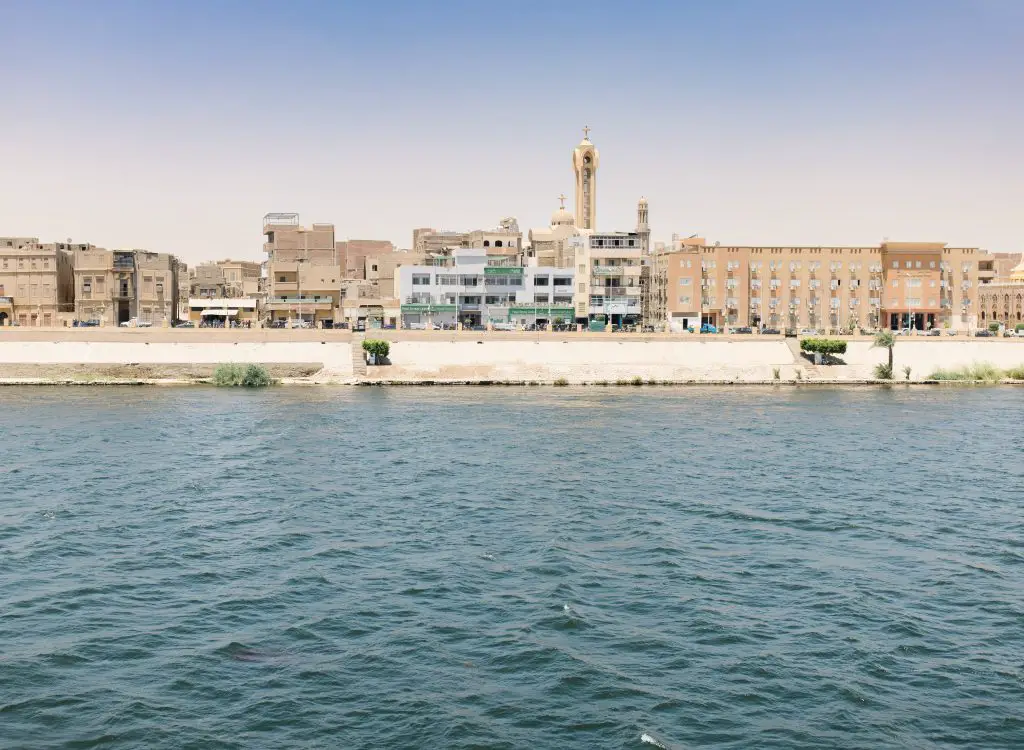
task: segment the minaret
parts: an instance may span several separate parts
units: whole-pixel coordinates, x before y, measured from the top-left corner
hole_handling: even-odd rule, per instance
[[[647,255],[650,251],[649,241],[650,235],[650,230],[648,220],[648,204],[645,197],[641,197],[638,203],[637,212],[637,222],[636,231],[639,236],[641,245],[642,253]]]
[[[599,153],[589,139],[589,126],[583,128],[584,138],[573,151],[573,165],[575,176],[575,216],[578,229],[596,230],[597,169],[599,164]]]

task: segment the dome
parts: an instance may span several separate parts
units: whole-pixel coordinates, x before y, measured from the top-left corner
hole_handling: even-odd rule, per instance
[[[553,213],[551,219],[551,227],[564,226],[574,226],[574,216],[563,207]]]
[[[1018,282],[1024,282],[1024,258],[1023,256],[1021,262],[1010,271],[1009,277],[1011,281]]]

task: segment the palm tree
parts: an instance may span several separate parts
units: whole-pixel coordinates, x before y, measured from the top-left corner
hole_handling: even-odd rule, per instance
[[[882,366],[876,367],[876,377],[880,377],[886,379],[891,379],[893,371],[893,348],[895,344],[895,337],[891,331],[887,330],[882,330],[875,335],[872,347],[885,348],[888,350],[888,364],[884,371],[882,371]]]

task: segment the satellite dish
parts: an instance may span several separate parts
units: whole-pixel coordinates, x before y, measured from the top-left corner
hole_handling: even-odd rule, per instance
[[[718,241],[717,240],[714,244],[715,247],[719,247],[720,246],[720,242]]]

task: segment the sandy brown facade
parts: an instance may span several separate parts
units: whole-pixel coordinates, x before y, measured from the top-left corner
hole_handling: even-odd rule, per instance
[[[0,326],[47,327],[69,325],[73,315],[73,302],[74,296],[70,248],[81,246],[64,243],[41,244],[37,238],[15,237],[1,237],[0,242]]]
[[[666,305],[670,330],[699,326],[702,321],[716,325],[837,330],[855,328],[949,327],[958,329],[975,327],[980,319],[979,288],[995,279],[992,256],[976,248],[954,248],[935,242],[886,242],[874,247],[780,247],[716,246],[690,240],[685,244],[679,241],[665,257],[667,278]]]

